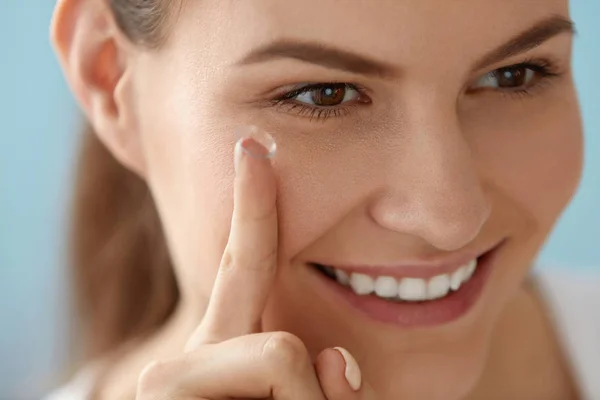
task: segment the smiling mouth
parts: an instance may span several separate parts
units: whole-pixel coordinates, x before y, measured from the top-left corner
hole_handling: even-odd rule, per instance
[[[313,276],[317,278],[315,287],[323,299],[337,305],[335,309],[338,313],[346,305],[369,319],[392,324],[405,328],[435,326],[451,322],[465,315],[480,298],[491,271],[499,248],[503,247],[501,243],[479,256],[452,268],[441,268],[429,269],[425,267],[414,267],[402,269],[381,267],[362,267],[358,268],[310,263],[309,270],[314,271]]]
[[[318,264],[312,264],[319,272],[343,286],[350,288],[356,295],[363,296],[372,295],[388,301],[401,302],[416,302],[437,300],[448,296],[457,291],[472,278],[477,268],[479,259],[475,258],[449,273],[437,275],[431,278],[405,277],[399,279],[392,276],[382,275],[375,276],[362,273],[346,271],[335,267]]]

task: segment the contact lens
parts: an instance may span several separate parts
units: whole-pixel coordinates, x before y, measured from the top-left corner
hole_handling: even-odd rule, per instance
[[[256,126],[250,125],[238,127],[235,131],[236,141],[240,142],[241,147],[246,154],[256,158],[272,158],[276,154],[277,146],[273,137],[267,132]]]

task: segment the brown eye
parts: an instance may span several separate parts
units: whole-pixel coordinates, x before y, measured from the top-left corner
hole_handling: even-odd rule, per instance
[[[307,87],[305,91],[292,98],[297,102],[313,106],[324,107],[335,107],[347,102],[359,99],[360,95],[359,91],[344,83],[334,84],[322,84],[311,87]]]
[[[524,86],[528,83],[528,72],[532,71],[525,67],[511,67],[507,68],[503,68],[496,71],[498,82],[498,87],[505,88],[512,88]]]
[[[335,106],[341,104],[344,99],[346,92],[346,87],[337,85],[333,86],[334,85],[318,89],[317,89],[311,93],[313,102],[317,105],[322,106]]]
[[[512,66],[510,67],[500,68],[485,75],[477,81],[473,88],[476,89],[488,88],[505,89],[523,89],[528,87],[536,77],[536,71],[526,66]]]

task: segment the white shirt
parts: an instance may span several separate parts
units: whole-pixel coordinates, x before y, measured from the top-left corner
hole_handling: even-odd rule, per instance
[[[562,348],[569,359],[581,400],[600,400],[600,274],[575,274],[559,271],[543,271],[536,271],[536,281],[552,314],[554,326],[561,342]],[[43,400],[89,400],[94,383],[94,373],[92,369],[87,369],[79,373],[69,384],[52,394]]]
[[[78,373],[72,380],[71,382],[47,396],[42,400],[87,400],[91,399],[92,391],[94,387],[95,379],[95,369],[91,368],[87,368]]]
[[[582,400],[600,400],[600,275],[589,273],[575,274],[562,271],[553,271],[551,272],[539,272],[536,277],[541,292],[544,296],[548,308],[551,312],[555,328],[563,350],[569,359],[571,368]]]

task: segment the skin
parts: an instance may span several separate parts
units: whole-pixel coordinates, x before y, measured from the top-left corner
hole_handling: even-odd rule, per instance
[[[200,368],[217,345],[222,352],[235,352],[236,339],[255,349],[268,332],[286,331],[292,335],[276,336],[277,349],[300,356],[302,366],[317,359],[317,368],[290,374],[290,362],[270,359],[264,365],[283,365],[284,373],[259,391],[297,375],[311,389],[318,378],[325,392],[300,398],[368,398],[391,399],[560,399],[576,398],[575,390],[540,295],[525,282],[533,260],[575,190],[581,175],[582,147],[580,116],[570,68],[572,35],[564,31],[535,48],[475,70],[475,65],[484,55],[552,15],[568,18],[567,0],[519,1],[464,0],[460,3],[435,1],[355,1],[340,6],[340,0],[306,0],[301,2],[209,0],[186,2],[170,27],[168,39],[158,50],[147,50],[131,43],[116,27],[109,10],[98,0],[63,0],[58,5],[53,28],[53,40],[70,85],[102,141],[122,163],[144,178],[151,189],[165,228],[183,299],[171,321],[147,341],[132,344],[99,385],[100,398],[134,397],[135,391],[153,399],[152,382],[176,380],[180,354],[193,331],[193,351],[184,357],[186,368]],[[307,263],[324,260],[339,264],[386,265],[412,260],[434,260],[457,254],[482,251],[504,240],[482,296],[468,314],[450,324],[409,330],[376,322],[321,301]],[[243,65],[238,64],[254,49],[285,38],[321,43],[386,63],[394,73],[373,76],[344,71],[284,57]],[[339,116],[316,120],[268,101],[297,85],[318,82],[346,82],[366,88],[367,103],[355,103]],[[236,126],[255,123],[274,137],[279,149],[273,161],[250,161],[252,190],[242,191],[239,173],[235,190],[233,154]],[[534,79],[526,94],[491,88],[473,90],[479,78],[496,69],[538,59],[550,59],[557,77]],[[360,393],[348,392],[339,356],[326,349],[336,346],[347,348],[359,363],[365,383]],[[242,391],[218,394],[250,398],[248,376],[232,378]],[[138,388],[138,376],[148,361],[174,360],[149,369]],[[244,365],[241,355],[218,375],[225,386],[233,365]],[[256,224],[267,209],[276,216],[269,224]],[[255,254],[255,248],[277,258],[267,263]],[[192,392],[186,395],[217,399],[215,392]],[[247,218],[232,222],[235,191],[237,211]],[[218,274],[219,266],[234,265],[233,274]],[[243,204],[255,204],[254,213],[239,211]],[[273,280],[259,277],[267,270]],[[214,284],[213,302],[206,311]]]

